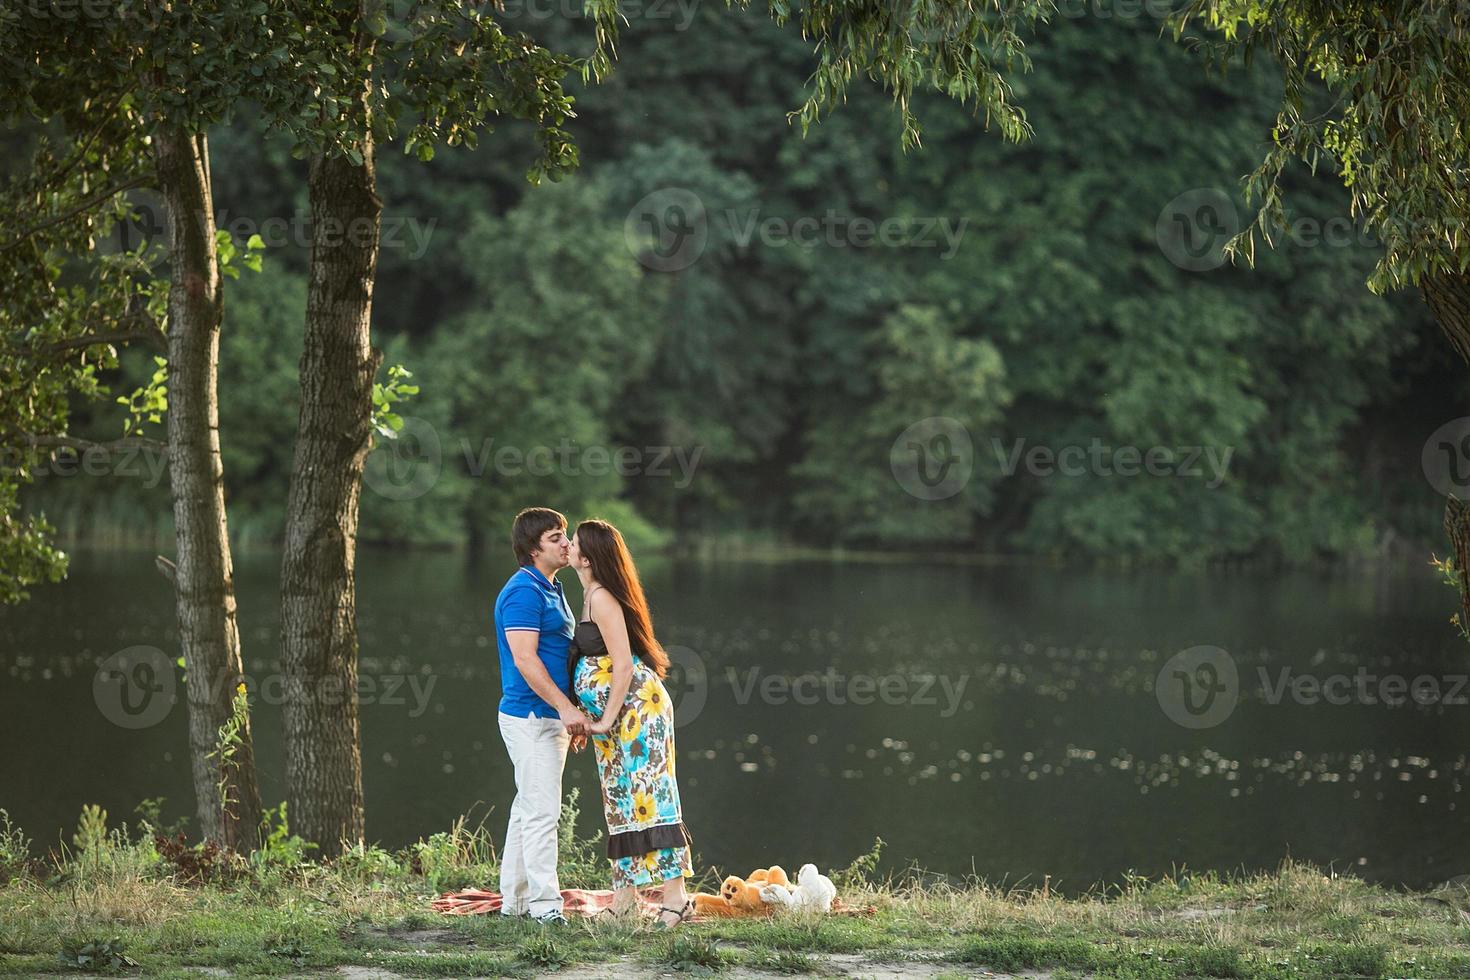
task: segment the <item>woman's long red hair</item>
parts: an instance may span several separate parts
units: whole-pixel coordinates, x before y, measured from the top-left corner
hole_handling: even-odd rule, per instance
[[[581,553],[589,560],[593,579],[612,594],[623,608],[631,649],[661,678],[665,677],[670,663],[668,656],[654,636],[650,612],[640,580],[629,551],[621,534],[613,525],[598,519],[590,519],[580,523],[575,532]]]

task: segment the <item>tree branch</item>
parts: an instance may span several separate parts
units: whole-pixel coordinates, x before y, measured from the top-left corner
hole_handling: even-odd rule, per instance
[[[177,568],[175,563],[163,556],[155,556],[155,566],[160,573],[168,580],[171,585],[177,587]]]
[[[61,223],[96,206],[121,192],[151,183],[152,177],[140,175],[132,179],[116,185],[102,192],[66,211],[28,229],[12,241],[0,247],[0,253],[8,251],[22,244],[30,237],[36,233]]]
[[[147,343],[159,351],[167,352],[167,338],[162,331],[155,329],[131,330],[123,330],[87,335],[47,344],[40,348],[41,352],[56,353],[98,345],[107,344],[140,342]]]
[[[67,436],[43,436],[31,434],[21,434],[20,438],[23,443],[34,448],[70,448],[82,451],[98,449],[108,452],[134,448],[167,451],[167,444],[158,440],[144,437],[128,437],[108,442],[98,442]]]
[[[93,144],[112,121],[126,93],[120,93],[106,110],[100,123],[80,144],[70,159],[61,165],[55,173],[46,176],[44,187],[53,188],[83,159]]]

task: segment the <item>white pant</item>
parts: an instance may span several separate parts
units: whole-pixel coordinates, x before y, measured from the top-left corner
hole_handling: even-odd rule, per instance
[[[530,913],[534,918],[563,910],[557,873],[557,858],[562,776],[571,738],[560,718],[516,717],[502,712],[498,713],[500,729],[513,765],[517,793],[512,804],[501,857],[499,890],[502,896],[502,914]]]

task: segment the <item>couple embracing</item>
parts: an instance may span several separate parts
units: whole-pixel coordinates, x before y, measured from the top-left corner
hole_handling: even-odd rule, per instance
[[[516,789],[501,857],[502,916],[528,916],[547,924],[566,924],[556,867],[562,778],[567,753],[592,742],[599,773],[614,891],[611,914],[637,915],[637,888],[662,884],[660,924],[672,928],[693,914],[683,878],[692,876],[691,837],[684,824],[675,774],[673,709],[662,681],[670,661],[656,639],[640,580],[621,534],[604,520],[584,520],[569,537],[566,519],[556,511],[540,507],[523,510],[513,521],[512,544],[520,566],[500,592],[494,608],[502,686],[498,723],[513,766]],[[570,565],[582,585],[581,615],[574,618],[557,573]]]

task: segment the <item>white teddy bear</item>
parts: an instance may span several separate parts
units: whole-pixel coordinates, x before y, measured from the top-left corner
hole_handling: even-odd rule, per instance
[[[760,889],[760,897],[766,904],[798,909],[815,909],[824,913],[829,911],[836,896],[836,887],[828,877],[819,873],[813,864],[808,863],[802,866],[798,874],[797,885],[790,889],[778,884],[766,885]]]

